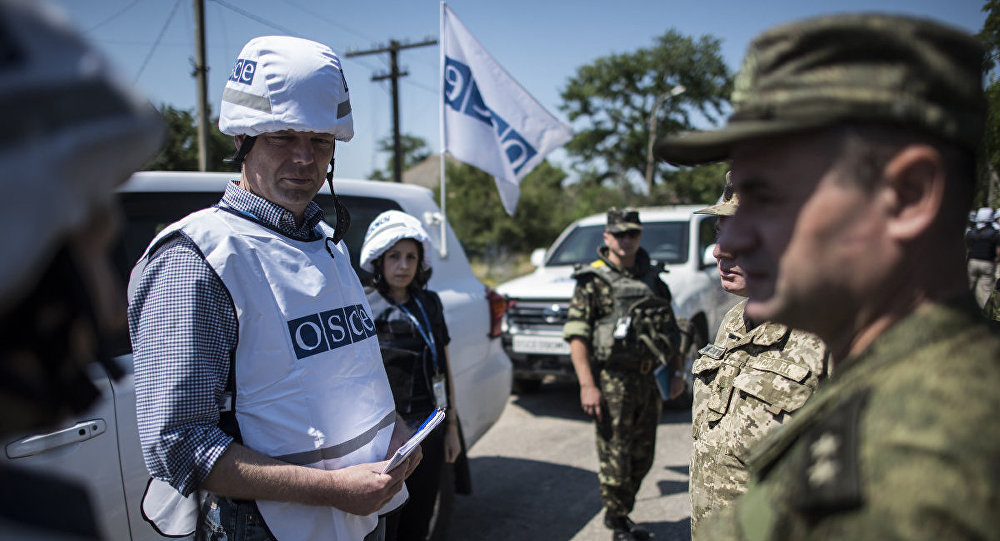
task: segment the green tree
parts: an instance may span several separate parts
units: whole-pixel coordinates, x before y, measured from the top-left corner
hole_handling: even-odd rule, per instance
[[[163,103],[158,109],[167,126],[166,140],[162,149],[144,168],[150,170],[193,171],[198,170],[197,132],[194,113],[189,110],[178,109]],[[231,155],[235,150],[232,137],[222,134],[218,129],[218,117],[212,121],[209,132],[207,167],[211,171],[231,171],[235,169],[224,163],[223,158]]]
[[[404,171],[428,158],[432,154],[423,138],[409,134],[401,134],[400,143],[403,160],[402,170]],[[393,180],[393,171],[395,162],[393,136],[388,136],[378,141],[378,151],[388,153],[388,160],[384,170],[377,169],[370,174],[369,178],[375,180]]]
[[[567,174],[560,168],[545,160],[527,175],[520,184],[521,194],[514,216],[508,216],[503,208],[492,176],[472,166],[449,159],[446,164],[447,176],[447,211],[449,220],[469,255],[492,257],[525,252],[550,243],[566,224],[575,219],[573,205],[566,201],[566,193],[561,186]],[[435,195],[439,198],[439,189],[435,187]]]
[[[594,182],[576,182],[564,187],[567,176],[565,171],[548,161],[544,161],[529,173],[520,183],[521,193],[514,216],[508,216],[503,208],[492,176],[476,168],[450,159],[446,164],[447,176],[447,209],[448,219],[469,255],[490,260],[503,259],[513,253],[526,253],[536,248],[549,246],[566,226],[574,220],[586,215],[603,212],[611,206],[624,206],[628,204],[641,204],[641,194]]]
[[[579,68],[562,93],[562,109],[571,121],[584,121],[585,125],[565,147],[577,165],[587,170],[599,181],[645,178],[652,114],[656,117],[654,138],[679,131],[695,129],[695,120],[717,123],[725,112],[733,79],[720,54],[720,40],[705,35],[696,40],[672,30],[655,39],[652,46],[629,53],[609,55]],[[687,179],[685,175],[670,175],[671,168],[667,164],[655,163],[651,184],[655,185],[657,179],[679,181]],[[679,197],[693,190],[678,186],[675,190]]]
[[[988,105],[979,176],[981,180],[975,201],[983,202],[992,207],[1000,207],[1000,0],[986,0],[983,9],[987,16],[979,36],[988,50],[984,67],[987,74],[987,86],[985,91]]]
[[[654,187],[646,201],[647,205],[662,205],[679,203],[686,204],[697,204],[714,202],[721,196],[725,183],[725,175],[729,167],[728,163],[716,163],[694,167],[678,169],[665,174],[663,183]]]

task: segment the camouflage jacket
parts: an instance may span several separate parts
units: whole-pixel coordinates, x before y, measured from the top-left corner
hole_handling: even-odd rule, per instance
[[[987,326],[970,296],[956,302],[923,306],[881,334],[866,351],[837,365],[835,374],[785,426],[756,447],[749,462],[755,478],[747,492],[721,512],[709,516],[701,526],[705,538],[770,540],[837,539],[1000,539],[1000,421],[1000,338]]]
[[[995,284],[992,292],[984,307],[984,315],[990,320],[995,323],[1000,323],[1000,280],[997,280]]]
[[[690,492],[692,503],[692,534],[697,537],[697,525],[709,512],[724,507],[746,490],[749,474],[746,464],[751,448],[803,406],[821,381],[828,376],[829,354],[824,343],[817,336],[774,323],[764,323],[748,330],[744,316],[745,300],[729,310],[722,322],[715,341],[703,348],[693,367],[694,381],[694,397],[692,419],[693,450],[691,459]]]
[[[592,274],[583,274],[579,278],[569,305],[567,319],[563,329],[563,338],[568,341],[575,337],[583,339],[588,345],[592,345],[596,323],[614,311],[614,300],[611,286],[605,281]],[[665,300],[669,303],[672,297],[669,287],[658,276],[659,267],[651,264],[647,252],[640,248],[634,266],[630,268],[617,267],[607,259],[607,247],[602,246],[598,250],[598,260],[591,265],[604,265],[625,276],[642,281],[649,285],[655,296]],[[668,330],[673,335],[679,333],[676,322],[671,316],[670,321],[673,328]]]

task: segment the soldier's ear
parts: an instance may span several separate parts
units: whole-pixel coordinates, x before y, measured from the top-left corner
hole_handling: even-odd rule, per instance
[[[946,165],[942,154],[935,147],[924,144],[910,144],[899,151],[884,167],[884,184],[882,195],[887,217],[887,232],[891,238],[900,241],[912,240],[923,235],[934,222],[942,208],[946,185]]]

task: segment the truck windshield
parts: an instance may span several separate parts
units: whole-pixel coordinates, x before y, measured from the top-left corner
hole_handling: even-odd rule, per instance
[[[641,245],[649,254],[651,259],[667,264],[684,264],[688,258],[688,229],[689,225],[687,221],[671,221],[667,222],[644,222]],[[597,248],[603,245],[603,237],[604,225],[580,226],[571,231],[555,249],[547,262],[548,266],[584,264],[594,261],[597,257]]]

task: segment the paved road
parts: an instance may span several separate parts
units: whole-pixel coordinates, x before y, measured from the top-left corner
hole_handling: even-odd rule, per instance
[[[597,463],[592,422],[580,410],[576,384],[545,384],[539,391],[522,396],[512,395],[501,418],[469,453],[474,493],[456,498],[449,539],[456,541],[566,540],[581,541],[605,541],[611,538],[610,530],[604,528],[597,482]],[[690,540],[688,484],[688,466],[691,444],[689,412],[665,411],[660,422],[654,463],[640,490],[632,518],[655,533],[655,541]]]

